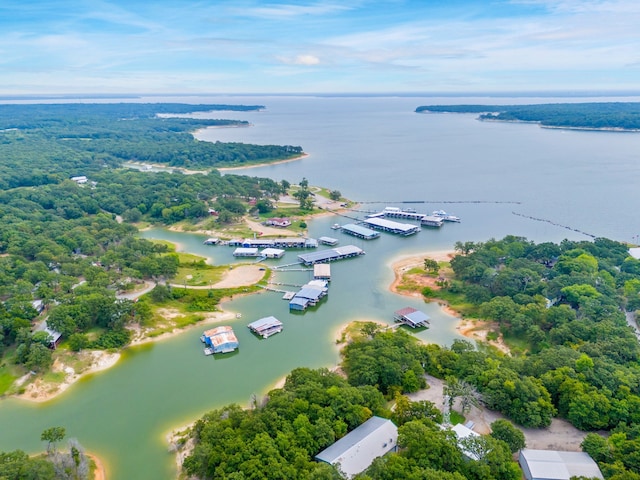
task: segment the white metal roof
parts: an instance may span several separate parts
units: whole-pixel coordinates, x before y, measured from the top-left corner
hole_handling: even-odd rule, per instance
[[[348,478],[361,472],[370,466],[374,459],[387,453],[396,447],[398,433],[397,428],[390,420],[374,416],[358,427],[318,454],[315,458],[333,465],[338,465]]]
[[[590,478],[594,477],[602,479],[603,477],[601,472],[594,460],[586,452],[575,452],[548,450],[523,449],[520,453],[519,460],[522,467],[525,473],[526,480],[568,480],[573,476],[584,476]]]

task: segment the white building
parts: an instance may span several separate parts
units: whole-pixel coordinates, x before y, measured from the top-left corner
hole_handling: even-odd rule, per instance
[[[604,478],[599,468],[594,460],[585,452],[577,452],[546,450],[523,449],[520,452],[518,460],[523,471],[526,480],[569,480],[574,476],[578,477],[595,478],[603,479]]]
[[[369,467],[375,458],[382,456],[389,452],[396,450],[398,433],[397,427],[390,420],[374,416],[317,455],[316,460],[328,463],[337,467],[349,478],[363,471]]]

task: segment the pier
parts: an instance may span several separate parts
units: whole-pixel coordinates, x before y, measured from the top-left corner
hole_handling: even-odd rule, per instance
[[[341,227],[342,232],[362,239],[369,240],[381,237],[380,236],[380,233],[365,227],[359,225],[351,224],[346,224]]]

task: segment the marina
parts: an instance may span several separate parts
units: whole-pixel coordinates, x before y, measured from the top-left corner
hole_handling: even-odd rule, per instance
[[[395,218],[418,221],[422,220],[427,214],[418,213],[412,209],[407,209],[403,210],[399,208],[395,207],[385,207],[385,209],[381,212],[384,217]]]

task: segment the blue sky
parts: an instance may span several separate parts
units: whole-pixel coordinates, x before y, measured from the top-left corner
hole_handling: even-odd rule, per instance
[[[636,0],[415,0],[257,1],[160,0],[151,1],[2,0],[0,8],[0,94],[97,93],[275,93],[483,92],[640,90],[640,1]]]

